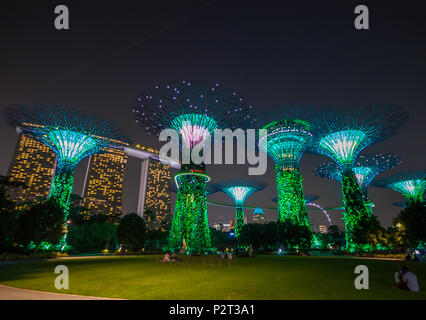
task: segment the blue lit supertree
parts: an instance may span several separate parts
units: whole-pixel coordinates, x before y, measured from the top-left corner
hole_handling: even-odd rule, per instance
[[[410,206],[416,203],[423,203],[425,199],[423,199],[426,187],[426,171],[410,171],[407,172],[390,176],[380,179],[374,181],[373,185],[379,187],[388,188],[401,193],[403,195],[409,200],[404,206]]]
[[[244,202],[246,198],[255,192],[262,190],[267,186],[267,184],[253,180],[245,179],[239,180],[234,180],[216,184],[215,183],[214,188],[221,191],[230,196],[234,200],[236,209],[235,228],[234,234],[237,240],[238,240],[242,226],[244,225]]]
[[[372,204],[368,197],[368,188],[373,179],[378,175],[397,166],[401,163],[400,159],[396,155],[384,154],[371,154],[367,155],[359,155],[354,164],[352,169],[359,185],[364,198],[364,204],[368,205],[371,209]],[[341,183],[342,177],[342,172],[338,165],[334,162],[327,162],[322,164],[314,170],[314,174],[319,177],[335,180]]]
[[[263,121],[264,123],[262,129],[267,129],[267,135],[259,139],[259,147],[268,153],[275,163],[275,168],[278,199],[278,212],[277,221],[288,221],[294,224],[301,225],[311,230],[303,193],[302,176],[299,169],[299,162],[304,152],[311,146],[315,129],[312,121],[315,116],[313,112],[308,107],[292,106],[293,107],[278,108],[268,113]]]
[[[128,143],[128,138],[122,134],[121,130],[115,125],[99,118],[90,115],[85,112],[76,110],[72,108],[57,106],[44,106],[36,105],[32,106],[18,105],[5,109],[4,115],[11,126],[41,142],[50,147],[56,155],[57,163],[49,197],[56,199],[64,210],[66,219],[68,214],[70,202],[70,195],[72,191],[74,178],[74,172],[77,165],[83,158],[96,153],[102,153],[109,147],[114,147],[116,148]],[[63,245],[65,245],[65,236],[63,240]]]
[[[244,129],[255,125],[255,119],[252,106],[248,105],[234,90],[220,87],[218,83],[210,85],[193,84],[188,81],[182,81],[178,83],[158,84],[154,89],[141,94],[132,108],[137,122],[143,126],[148,133],[158,134],[164,129],[175,129],[182,141],[180,146],[190,153],[206,143],[215,130],[228,128],[233,130],[239,128]],[[210,179],[206,172],[204,163],[195,164],[191,161],[187,164],[183,164],[175,179],[178,189],[171,231],[169,238],[169,248],[175,250],[181,248],[184,242],[189,252],[200,253],[210,249],[211,245],[210,234],[208,223],[206,195],[206,184]]]
[[[367,147],[375,143],[383,140],[395,134],[402,125],[406,123],[408,117],[407,113],[398,107],[374,107],[355,108],[347,109],[342,112],[335,110],[325,112],[315,120],[317,131],[315,142],[315,148],[316,152],[328,156],[334,160],[338,166],[341,173],[341,182],[344,206],[345,206],[344,217],[346,233],[346,248],[351,251],[356,250],[358,242],[363,242],[363,231],[360,225],[365,225],[371,218],[369,210],[364,204],[361,188],[358,183],[353,168],[358,155],[363,150]]]

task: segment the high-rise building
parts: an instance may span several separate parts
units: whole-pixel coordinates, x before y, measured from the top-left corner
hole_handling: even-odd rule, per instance
[[[234,228],[231,228],[231,224],[226,224],[225,222],[222,226],[222,231],[224,232],[228,232],[232,230]]]
[[[150,210],[155,218],[153,222],[151,222],[151,216],[147,217],[148,226],[152,229],[165,231],[166,224],[171,221],[171,197],[169,188],[171,177],[171,173],[170,166],[164,164],[159,161],[150,160],[149,162],[146,186],[145,196],[144,211]]]
[[[112,220],[119,218],[122,214],[122,192],[125,169],[128,157],[123,150],[114,148],[108,148],[105,153],[95,154],[90,157],[83,189],[83,206],[89,209],[92,214],[106,214]]]
[[[8,174],[10,180],[23,183],[26,187],[19,187],[11,189],[9,193],[9,198],[21,205],[21,209],[25,207],[25,203],[48,197],[55,168],[56,158],[52,150],[44,144],[24,134],[20,133],[18,128],[18,139],[13,158],[9,168]]]
[[[328,232],[327,226],[323,225],[319,225],[319,233],[325,234],[329,233]]]
[[[256,223],[261,224],[265,223],[265,219],[263,210],[259,207],[258,207],[254,210],[253,215],[253,223]]]

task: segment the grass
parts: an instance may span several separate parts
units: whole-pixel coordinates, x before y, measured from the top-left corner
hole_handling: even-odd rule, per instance
[[[407,262],[408,266],[419,278],[420,293],[413,293],[393,288],[394,272],[406,262],[334,257],[258,256],[254,258],[236,258],[230,261],[220,260],[218,256],[191,257],[186,255],[181,262],[165,264],[160,262],[160,256],[134,256],[132,257],[117,257],[82,259],[58,260],[31,262],[0,266],[0,283],[20,288],[73,294],[130,299],[263,299],[269,300],[286,299],[426,299],[426,275],[425,263]],[[354,286],[355,275],[354,270],[359,263],[369,267],[370,281],[370,290],[356,290]],[[57,290],[54,286],[55,273],[54,269],[59,263],[69,267],[69,290]]]

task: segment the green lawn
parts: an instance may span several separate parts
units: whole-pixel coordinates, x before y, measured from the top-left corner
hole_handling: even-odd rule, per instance
[[[395,269],[402,266],[404,262],[328,257],[296,257],[258,256],[254,258],[236,258],[231,261],[223,261],[217,256],[191,257],[186,255],[181,262],[167,264],[159,262],[161,256],[135,256],[31,262],[0,266],[0,283],[21,288],[74,294],[133,299],[264,299],[268,300],[279,299],[426,299],[426,263],[408,263],[409,268],[418,276],[421,292],[416,294],[392,288]],[[356,290],[354,286],[354,268],[360,264],[368,266],[370,274],[370,290]],[[54,286],[54,267],[60,264],[68,265],[69,271],[69,290],[57,290]]]

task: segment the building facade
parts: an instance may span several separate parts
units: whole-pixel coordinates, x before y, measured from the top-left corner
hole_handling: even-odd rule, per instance
[[[89,209],[92,214],[106,214],[111,221],[117,220],[122,214],[122,198],[123,184],[125,169],[128,157],[123,150],[114,148],[108,148],[105,153],[95,154],[90,157],[83,189],[83,199],[82,204],[85,208]]]
[[[21,209],[25,207],[25,203],[47,198],[49,194],[56,163],[56,156],[50,148],[44,144],[24,134],[19,133],[15,150],[8,172],[11,181],[24,183],[26,187],[20,187],[12,188],[9,193],[9,198],[21,205]]]
[[[144,209],[145,213],[149,210],[152,213],[146,217],[147,225],[151,229],[166,231],[166,225],[171,222],[171,196],[169,187],[171,179],[171,171],[170,166],[157,161],[150,160],[149,162],[146,185]]]

